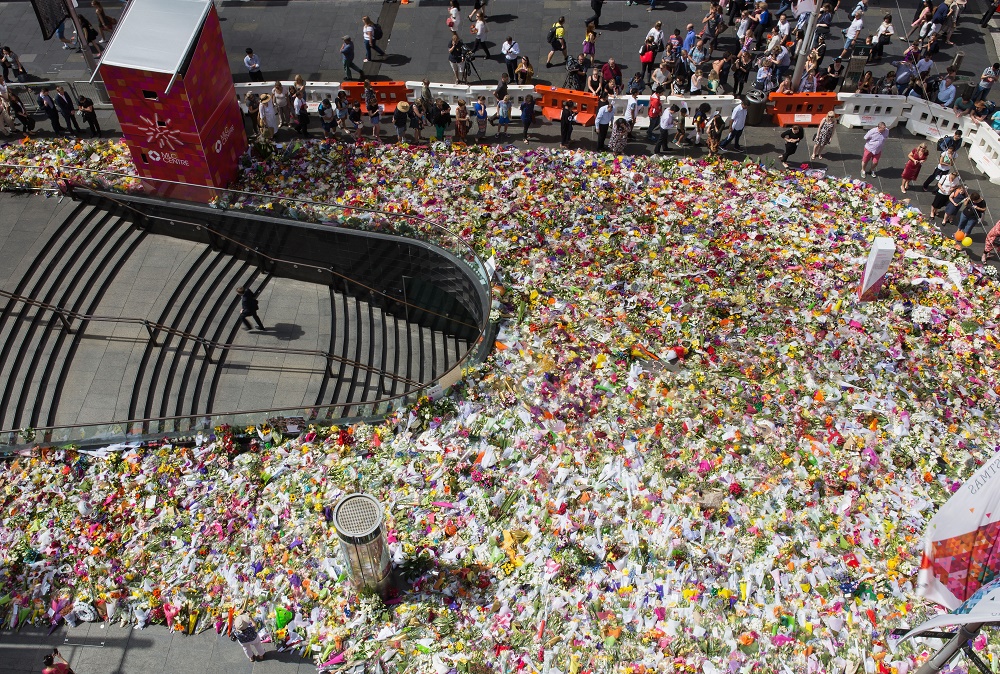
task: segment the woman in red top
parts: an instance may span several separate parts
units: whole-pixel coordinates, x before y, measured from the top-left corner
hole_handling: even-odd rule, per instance
[[[42,670],[42,674],[75,674],[67,661],[63,658],[57,649],[53,649],[53,653],[43,658],[44,669]],[[55,662],[55,657],[59,657],[60,662]]]

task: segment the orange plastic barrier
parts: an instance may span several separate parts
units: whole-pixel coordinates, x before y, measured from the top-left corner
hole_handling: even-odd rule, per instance
[[[772,92],[769,96],[769,101],[773,106],[771,113],[773,123],[778,126],[786,127],[795,124],[806,126],[818,126],[829,111],[833,110],[838,104],[837,92],[825,92],[790,94],[778,94]]]
[[[576,120],[580,125],[587,126],[593,125],[599,103],[597,96],[588,93],[543,85],[536,85],[535,90],[538,97],[536,104],[542,107],[542,115],[549,120],[557,121],[561,119],[563,103],[567,100],[573,101],[576,105]]]
[[[372,87],[376,94],[378,102],[384,107],[385,113],[390,114],[394,112],[399,102],[407,101],[408,95],[412,94],[411,90],[406,86],[405,82],[372,82]],[[364,82],[341,82],[341,89],[347,92],[349,101],[359,101],[364,107]]]

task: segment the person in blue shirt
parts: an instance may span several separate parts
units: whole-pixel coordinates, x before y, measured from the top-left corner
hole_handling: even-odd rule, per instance
[[[685,51],[690,52],[696,43],[697,37],[694,29],[694,25],[689,23],[687,27],[687,32],[682,44],[682,49]]]
[[[954,103],[957,93],[953,78],[947,77],[940,85],[937,96],[937,102],[946,107],[951,107]]]

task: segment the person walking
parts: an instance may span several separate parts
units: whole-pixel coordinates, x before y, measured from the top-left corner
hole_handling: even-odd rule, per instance
[[[565,17],[561,16],[551,27],[548,36],[548,41],[550,45],[550,50],[548,53],[546,61],[546,67],[552,67],[551,60],[553,56],[556,52],[562,52],[564,59],[564,64],[568,59],[568,52],[565,39],[565,30],[564,25],[565,21]]]
[[[975,226],[981,219],[986,212],[986,202],[979,191],[970,190],[962,208],[962,214],[958,224],[958,229],[962,231],[966,237],[971,236],[973,230]]]
[[[956,150],[955,146],[947,145],[943,145],[944,149],[941,152],[937,164],[932,172],[924,182],[922,186],[925,191],[930,191],[932,184],[936,182],[939,177],[950,172],[955,164],[956,154]],[[950,137],[945,138],[947,141]]]
[[[59,121],[59,113],[55,103],[50,95],[47,88],[43,88],[37,98],[37,102],[38,106],[43,112],[49,120],[52,126],[53,133],[58,134],[64,133]]]
[[[242,613],[237,616],[233,622],[232,633],[232,639],[240,643],[246,656],[252,661],[263,661],[266,651],[260,639],[253,621],[247,614]]]
[[[814,139],[814,148],[811,155],[811,160],[817,160],[822,159],[822,152],[825,147],[831,143],[836,126],[836,115],[833,111],[829,111],[817,129]]]
[[[343,68],[346,81],[352,81],[352,71],[357,71],[360,79],[363,75],[363,70],[354,64],[355,52],[354,44],[350,36],[344,35],[340,52],[342,57]]]
[[[911,181],[916,180],[923,164],[929,156],[929,151],[926,143],[920,143],[917,147],[910,151],[901,176],[901,192],[907,191]]]
[[[952,169],[949,173],[938,178],[933,202],[931,208],[931,218],[936,218],[939,214],[943,213],[953,191],[962,182],[956,169]]]
[[[97,17],[100,37],[99,43],[104,44],[107,38],[112,37],[117,21],[117,20],[107,15],[99,0],[92,0],[91,5],[94,9]]]
[[[364,64],[372,60],[372,49],[378,52],[384,59],[385,53],[377,44],[377,40],[380,36],[376,24],[367,15],[362,17],[363,25],[363,38],[365,46],[365,55]]]
[[[72,98],[65,90],[62,86],[57,86],[55,95],[53,99],[62,117],[66,121],[67,132],[72,128],[79,133],[81,129],[75,117],[76,105]]]
[[[592,16],[585,20],[585,25],[593,25],[595,29],[599,28],[599,24],[603,8],[604,0],[590,0],[590,5],[593,13]]]
[[[520,48],[518,43],[509,35],[501,47],[501,51],[504,56],[509,81],[515,81],[515,71],[520,54]]]
[[[251,330],[252,326],[247,317],[253,318],[256,323],[259,330],[266,330],[258,314],[259,304],[255,294],[251,289],[242,286],[235,289],[236,294],[240,297],[241,305],[240,319],[243,325],[246,330]],[[238,629],[234,622],[234,630]]]
[[[868,175],[871,177],[876,177],[876,171],[884,144],[889,134],[889,130],[884,122],[880,122],[877,127],[871,129],[864,135],[864,150],[862,156],[862,176]],[[871,168],[870,172],[866,171],[870,162]]]
[[[604,151],[608,132],[614,119],[614,110],[613,106],[608,99],[604,99],[599,102],[599,106],[595,118],[595,123],[597,127],[597,151]]]
[[[476,21],[473,27],[475,38],[471,51],[474,55],[481,46],[487,59],[491,58],[486,42],[486,38],[488,30],[486,24],[486,16],[481,10],[476,16]]]
[[[264,81],[264,76],[261,70],[261,65],[259,57],[254,52],[252,48],[248,47],[245,51],[244,64],[248,71],[249,77],[251,81]]]
[[[789,168],[788,160],[796,150],[799,144],[804,137],[804,130],[800,125],[796,124],[784,131],[780,136],[784,141],[785,147],[780,159],[781,163],[785,168]]]
[[[731,141],[736,151],[744,151],[740,144],[740,140],[745,127],[747,113],[747,109],[741,98],[737,100],[736,104],[730,116],[730,132],[720,145],[720,149],[725,149]]]

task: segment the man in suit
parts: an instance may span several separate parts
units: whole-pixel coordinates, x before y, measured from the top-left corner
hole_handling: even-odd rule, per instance
[[[257,313],[259,305],[255,295],[251,289],[243,287],[238,287],[235,293],[241,297],[241,309],[240,318],[246,330],[251,330],[253,325],[246,319],[251,316],[256,323],[259,330],[266,330],[263,324]]]
[[[59,122],[59,113],[55,103],[50,95],[47,88],[43,88],[38,96],[37,101],[39,107],[44,113],[52,124],[53,132],[57,134],[62,134],[63,130]]]
[[[73,128],[77,133],[81,132],[81,128],[74,115],[76,107],[72,98],[64,89],[62,86],[57,86],[54,101],[59,111],[66,123],[67,131]]]

